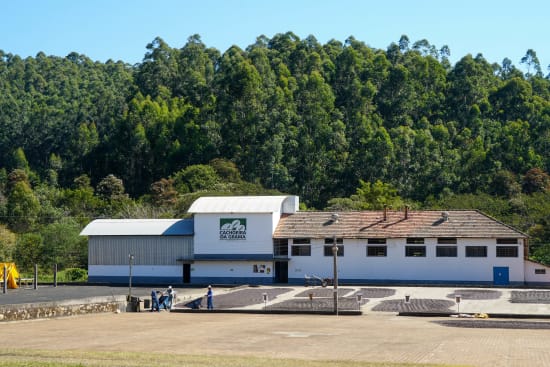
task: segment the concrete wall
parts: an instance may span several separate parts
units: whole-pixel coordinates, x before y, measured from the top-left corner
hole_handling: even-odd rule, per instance
[[[191,268],[191,282],[197,284],[206,284],[210,283],[215,284],[270,284],[273,282],[274,270],[272,262],[260,261],[215,261],[210,262],[202,262],[193,264]]]
[[[534,262],[527,260],[524,261],[525,267],[525,282],[528,284],[543,284],[547,285],[550,284],[550,267]],[[536,269],[537,271],[539,274],[536,273]]]
[[[194,248],[195,254],[273,254],[273,247],[272,235],[276,224],[274,221],[275,216],[271,213],[263,214],[248,214],[238,213],[236,214],[195,214],[194,223],[195,227]],[[238,219],[242,218],[246,219],[246,239],[220,239],[220,218],[231,219]]]
[[[340,280],[376,280],[446,282],[493,282],[493,267],[509,267],[509,283],[520,283],[524,281],[523,246],[518,244],[518,257],[510,258],[504,258],[496,257],[496,243],[494,239],[458,239],[457,248],[457,257],[436,257],[437,239],[426,238],[424,244],[426,251],[426,257],[405,257],[406,239],[387,239],[387,257],[366,257],[367,240],[344,240],[344,256],[337,258],[338,275]],[[289,278],[297,279],[304,279],[305,275],[314,274],[323,278],[333,278],[333,256],[324,256],[324,239],[311,240],[311,256],[290,256],[289,269]],[[487,246],[487,257],[474,258],[465,256],[465,246]]]

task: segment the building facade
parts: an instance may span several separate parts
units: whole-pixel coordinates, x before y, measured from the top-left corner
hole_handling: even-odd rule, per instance
[[[194,218],[186,220],[101,220],[91,222],[81,233],[89,237],[89,281],[94,282],[127,283],[130,269],[129,256],[133,254],[133,275],[135,283],[212,284],[270,284],[279,283],[302,284],[309,278],[334,278],[334,243],[337,249],[336,259],[339,283],[373,284],[377,283],[518,285],[550,283],[550,269],[527,260],[528,238],[525,234],[476,210],[430,211],[414,211],[407,208],[399,211],[315,212],[300,212],[298,196],[251,196],[246,197],[203,197],[196,200],[189,209]]]

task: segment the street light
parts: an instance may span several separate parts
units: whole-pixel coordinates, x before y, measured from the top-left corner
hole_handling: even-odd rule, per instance
[[[333,272],[334,270],[333,279],[334,279],[333,283],[334,287],[333,291],[334,301],[334,311],[335,315],[338,315],[338,284],[337,263],[337,256],[338,250],[336,236],[334,236],[333,239],[333,245],[332,249],[333,253]]]
[[[132,280],[132,264],[134,259],[134,255],[130,253],[128,254],[129,262],[129,288],[128,301],[131,301]]]

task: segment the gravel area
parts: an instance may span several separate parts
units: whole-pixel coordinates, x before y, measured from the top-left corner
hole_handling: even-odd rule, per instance
[[[249,306],[251,305],[264,303],[263,294],[267,293],[269,302],[275,299],[280,295],[292,291],[292,288],[249,288],[245,289],[239,290],[223,294],[217,294],[214,292],[213,300],[214,308],[224,309]],[[203,303],[203,307],[206,307],[206,302],[204,299]]]
[[[354,297],[358,294],[362,294],[363,298],[383,298],[392,296],[397,292],[393,289],[383,288],[361,288],[360,290],[354,293]]]
[[[304,311],[308,310],[315,311],[332,311],[334,308],[334,298],[313,298],[312,300],[296,298],[268,306],[268,310],[289,310]],[[338,309],[343,311],[354,310],[359,310],[359,306],[355,298],[341,297],[338,300]],[[365,304],[368,300],[363,300],[361,304]]]
[[[550,323],[546,322],[517,321],[510,321],[488,320],[482,319],[469,319],[465,320],[451,320],[433,321],[433,323],[439,324],[443,326],[451,327],[468,328],[480,328],[503,329],[550,329]]]
[[[550,304],[550,291],[538,291],[534,290],[532,291],[512,291],[510,301],[512,303],[521,303],[542,304]]]
[[[314,298],[319,297],[329,297],[333,298],[333,290],[335,290],[331,287],[332,288],[312,288],[299,293],[294,297],[309,297],[310,292],[312,294]],[[338,288],[338,291],[339,297],[352,291],[353,291],[353,289],[345,288]]]
[[[454,299],[456,295],[460,295],[462,300],[488,300],[499,299],[502,294],[500,291],[490,290],[458,289],[453,292],[445,297],[449,298]]]
[[[438,299],[411,299],[409,303],[407,303],[403,300],[390,300],[382,301],[372,309],[373,311],[390,312],[447,312],[451,310],[448,308],[455,306],[455,302]]]

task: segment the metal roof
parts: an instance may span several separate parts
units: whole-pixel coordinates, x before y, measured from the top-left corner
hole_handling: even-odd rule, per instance
[[[325,238],[335,236],[339,238],[395,238],[418,237],[432,238],[443,237],[470,238],[527,238],[525,234],[486,215],[476,210],[430,211],[415,211],[409,210],[406,214],[402,211],[387,211],[385,220],[383,211],[339,212],[301,212],[286,216],[281,218],[273,236],[275,238]]]
[[[272,213],[276,212],[287,213],[293,213],[297,211],[298,203],[298,197],[294,196],[230,196],[222,197],[201,197],[194,201],[188,211],[190,213]]]
[[[80,235],[85,236],[123,236],[127,235],[142,236],[152,235],[163,236],[192,236],[194,233],[194,223],[193,219],[99,219],[91,222],[83,229]]]

